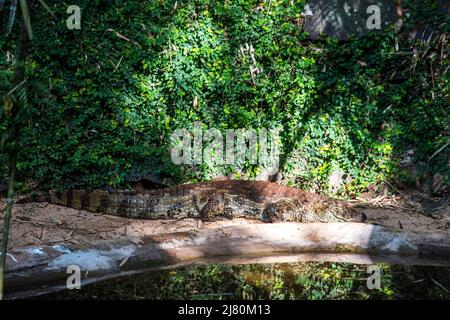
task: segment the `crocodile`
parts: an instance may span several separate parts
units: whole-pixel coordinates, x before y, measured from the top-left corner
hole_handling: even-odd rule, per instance
[[[92,212],[131,218],[144,219],[171,219],[198,218],[204,221],[211,221],[219,217],[232,218],[240,217],[259,220],[270,223],[283,221],[300,222],[363,222],[367,219],[363,212],[358,212],[343,201],[285,186],[270,182],[260,181],[234,180],[213,181],[181,185],[166,188],[145,190],[99,190],[87,191],[83,190],[51,191],[45,194],[39,194],[21,199],[17,203],[38,202],[46,202],[54,204]]]

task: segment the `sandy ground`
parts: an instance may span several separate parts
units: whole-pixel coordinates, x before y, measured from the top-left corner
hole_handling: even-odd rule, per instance
[[[246,223],[262,223],[258,221],[242,219],[222,220],[213,222],[203,223],[197,219],[171,220],[136,220],[87,212],[45,203],[30,203],[15,206],[10,231],[8,249],[32,245],[44,245],[89,243],[98,240],[108,240],[126,237],[135,237],[166,233],[180,232],[200,228],[213,228]],[[399,208],[383,208],[366,202],[361,210],[365,212],[368,218],[368,222],[396,229],[430,233],[444,233],[450,235],[450,215],[444,213],[437,218],[428,217],[424,215]],[[3,212],[4,202],[0,202],[0,212]]]

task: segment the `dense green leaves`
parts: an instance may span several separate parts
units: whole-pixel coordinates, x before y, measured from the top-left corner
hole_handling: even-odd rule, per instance
[[[448,71],[448,59],[440,60],[441,49],[448,53],[448,46],[443,47],[438,38],[427,44],[410,41],[400,34],[372,35],[339,43],[329,38],[311,43],[296,22],[303,7],[302,1],[272,1],[269,10],[268,3],[250,0],[216,1],[88,1],[78,1],[82,11],[82,30],[66,29],[66,6],[57,1],[45,1],[58,18],[52,23],[46,11],[36,12],[32,20],[34,39],[27,67],[28,77],[40,84],[31,88],[32,116],[24,131],[19,160],[19,171],[22,178],[41,182],[47,187],[118,185],[131,172],[156,172],[180,180],[204,179],[216,174],[242,170],[251,176],[258,172],[253,165],[241,168],[202,166],[198,168],[176,167],[171,163],[168,149],[170,133],[177,128],[192,128],[194,121],[201,121],[205,127],[228,128],[282,128],[282,167],[290,182],[322,190],[331,172],[339,168],[353,177],[346,191],[361,190],[370,184],[397,175],[397,155],[414,148],[418,160],[424,161],[448,139]],[[0,89],[3,93],[8,87],[14,62],[8,55],[14,45],[0,38]],[[247,44],[253,46],[256,63],[261,72],[251,77],[252,59],[240,51]],[[437,170],[445,170],[445,151],[431,162]],[[419,17],[412,4],[404,25]],[[418,49],[421,59],[413,60],[413,51]],[[445,23],[435,26],[445,32]]]

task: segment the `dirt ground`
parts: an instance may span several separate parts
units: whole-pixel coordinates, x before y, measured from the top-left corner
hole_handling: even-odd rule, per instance
[[[158,234],[186,231],[199,228],[213,228],[246,223],[262,223],[254,220],[236,219],[203,223],[197,219],[171,220],[136,220],[87,212],[45,203],[29,203],[15,206],[13,212],[8,248],[10,249],[33,245],[77,244],[88,243],[98,240],[110,240],[125,237],[135,237]],[[369,217],[367,222],[396,229],[430,233],[444,233],[450,235],[450,216],[448,212],[448,203],[444,202],[444,207],[440,209],[438,214],[426,214],[417,209],[419,204],[406,206],[396,198],[377,197],[370,199],[356,201],[352,204],[358,207]],[[2,200],[0,204],[0,215],[2,214],[5,204]]]

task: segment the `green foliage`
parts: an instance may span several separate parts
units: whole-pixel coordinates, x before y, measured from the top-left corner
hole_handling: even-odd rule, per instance
[[[296,23],[303,8],[303,1],[272,1],[270,5],[254,0],[127,1],[85,0],[78,3],[82,10],[82,30],[67,30],[65,22],[67,8],[58,1],[46,1],[58,18],[54,23],[45,10],[35,11],[32,21],[34,39],[27,64],[27,77],[41,83],[31,88],[32,113],[28,125],[23,129],[18,168],[21,180],[40,181],[43,187],[62,187],[119,185],[130,172],[155,172],[171,178],[173,182],[206,179],[218,171],[225,174],[237,169],[228,167],[214,168],[206,163],[196,169],[172,165],[168,151],[169,135],[176,128],[192,128],[194,120],[210,128],[282,128],[282,167],[292,184],[324,190],[330,173],[339,167],[353,178],[346,187],[347,192],[357,192],[371,184],[398,175],[396,156],[414,147],[418,161],[425,160],[448,140],[448,72],[443,76],[449,60],[440,61],[441,44],[437,39],[427,43],[410,41],[402,34],[370,34],[362,38],[339,42],[329,38],[314,42],[306,40],[306,35]],[[0,38],[0,93],[6,89],[12,71],[4,53],[14,45]],[[253,81],[249,71],[251,60],[240,55],[240,47],[248,43],[254,47],[256,62],[261,71]],[[404,25],[408,28],[421,18],[415,2],[411,0]],[[430,162],[435,170],[449,170],[444,164],[449,153],[445,150]],[[441,23],[444,18],[435,11],[426,14]],[[247,165],[243,170],[252,177],[258,170]],[[436,28],[443,33],[449,24],[436,23]],[[417,59],[410,53],[419,51]],[[198,105],[192,107],[197,96]],[[434,68],[433,81],[430,66]],[[442,49],[448,54],[448,46]]]

